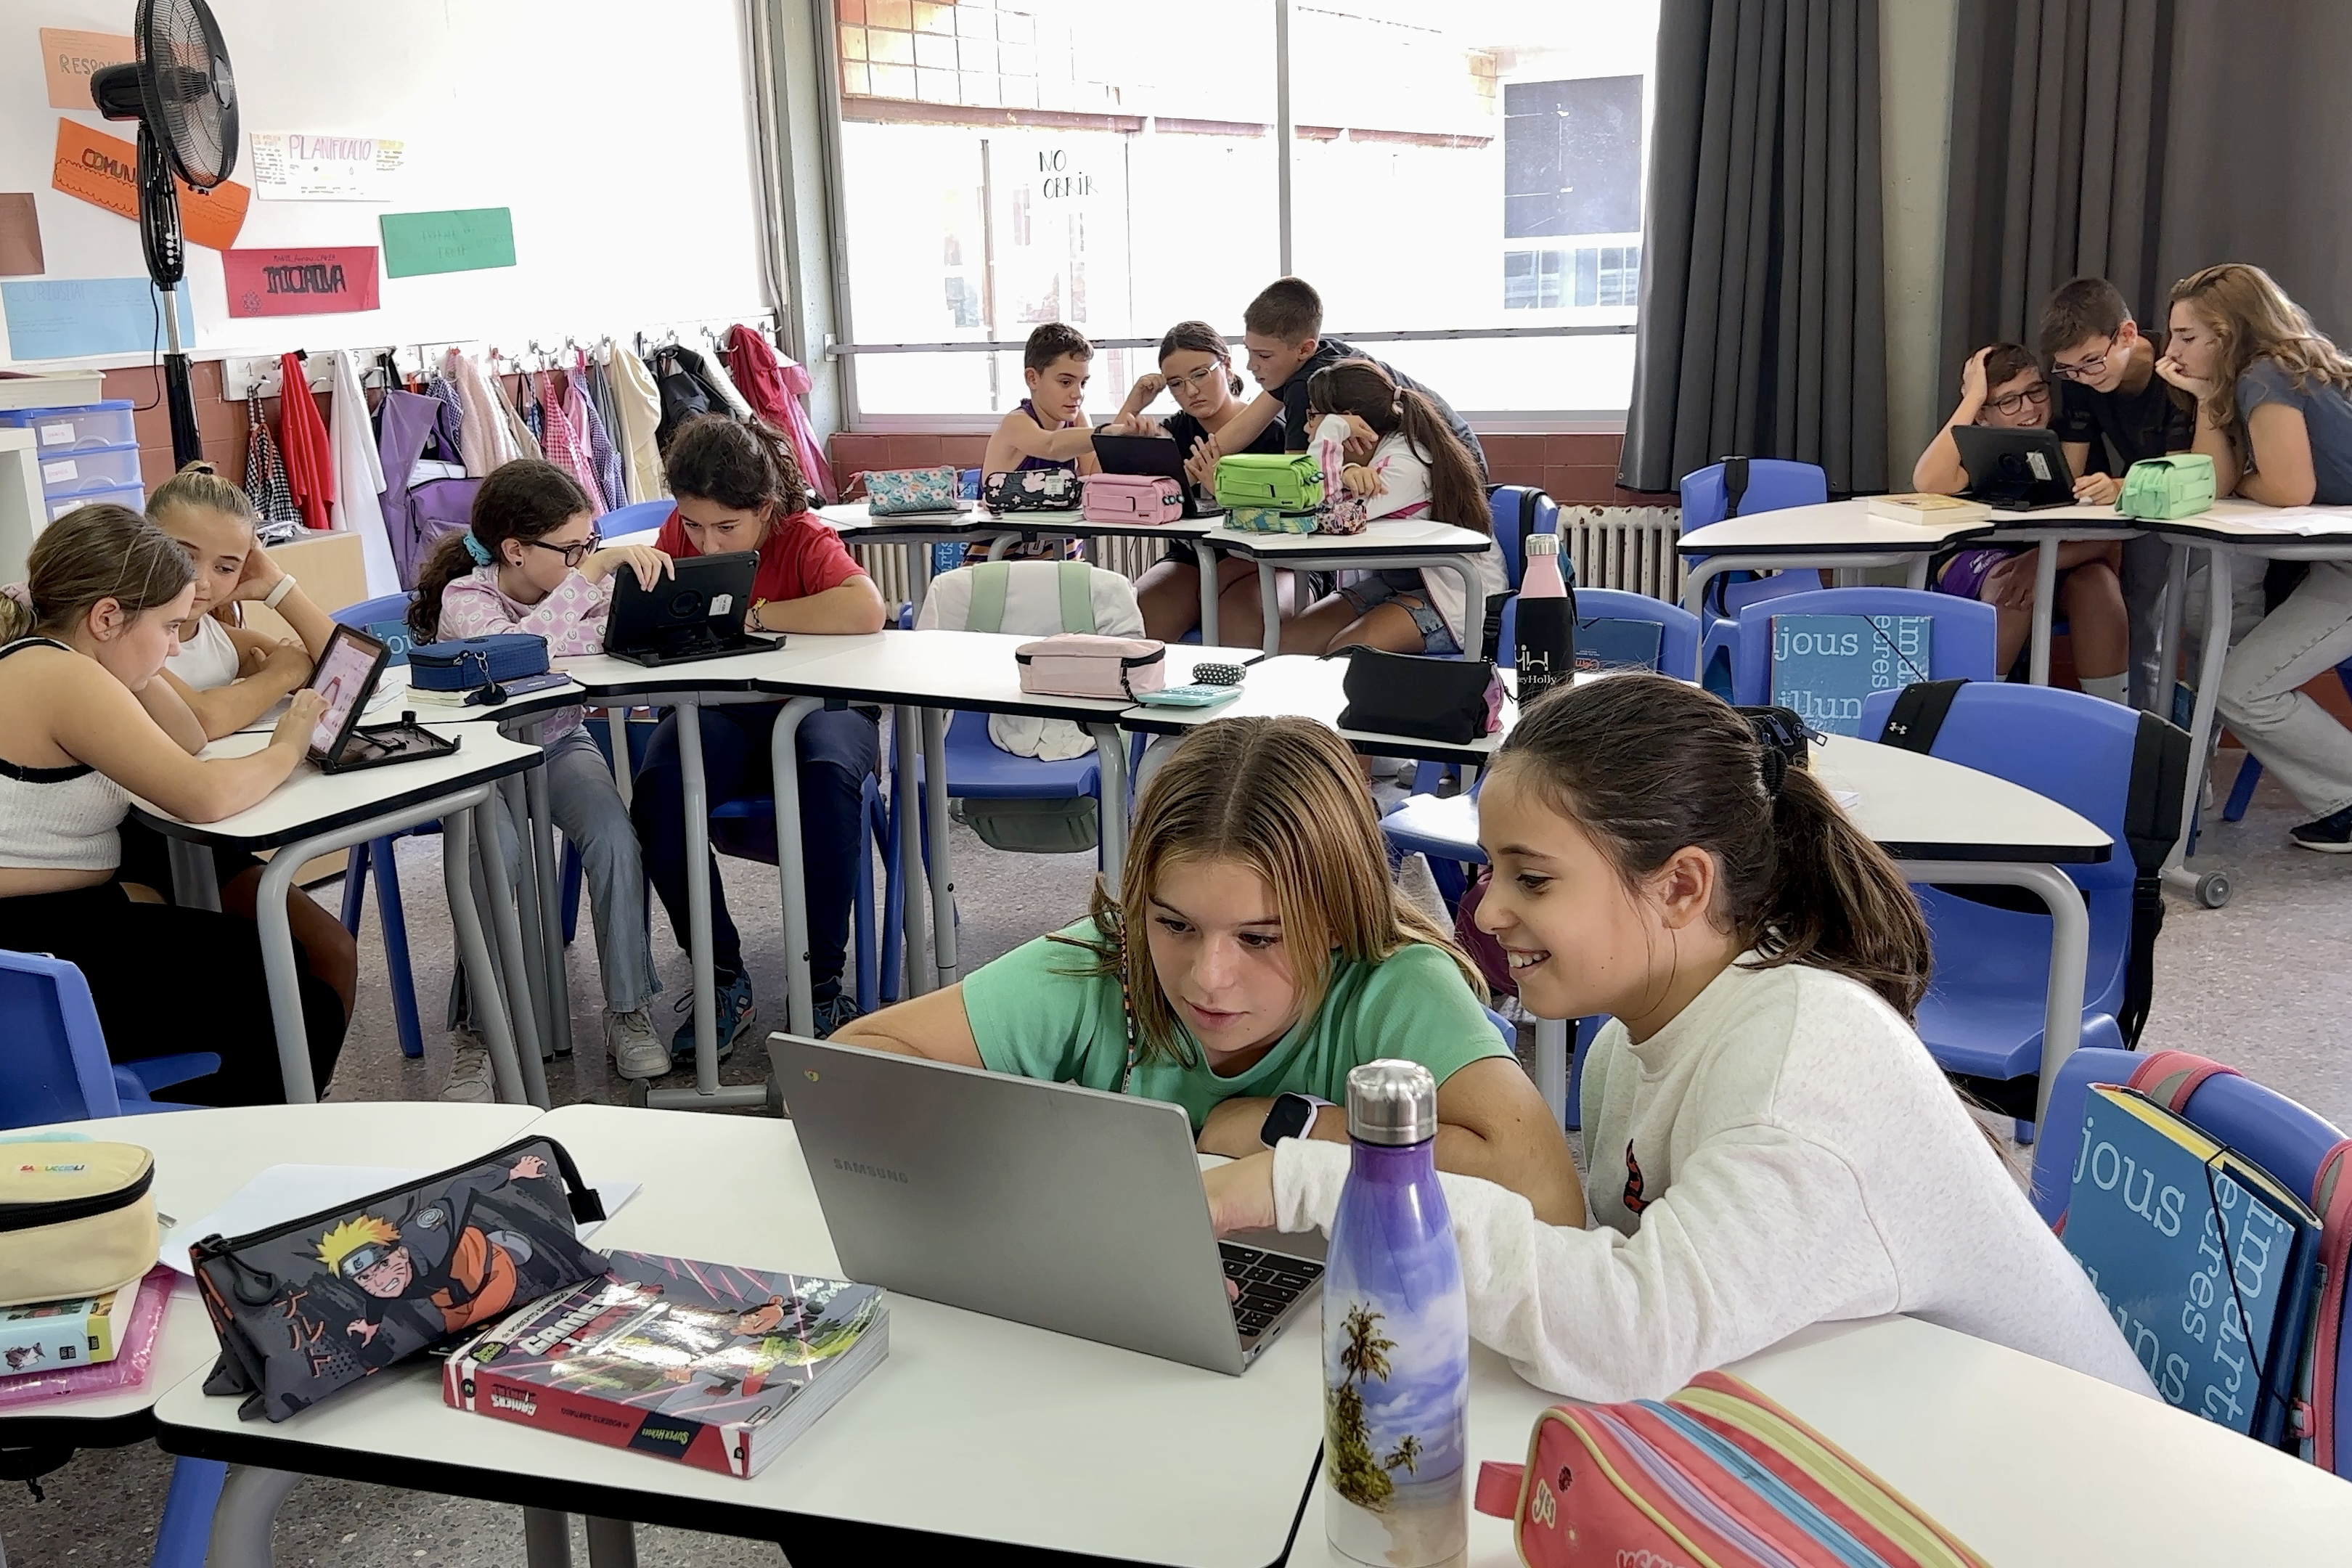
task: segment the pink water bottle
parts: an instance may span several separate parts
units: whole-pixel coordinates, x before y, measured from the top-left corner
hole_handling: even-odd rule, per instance
[[[1575,617],[1573,595],[1562,570],[1558,534],[1532,533],[1525,539],[1525,562],[1516,613],[1515,656],[1517,697],[1522,708],[1557,685],[1566,684],[1573,677]]]

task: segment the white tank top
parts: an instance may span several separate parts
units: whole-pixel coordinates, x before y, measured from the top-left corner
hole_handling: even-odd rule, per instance
[[[211,615],[197,616],[194,630],[183,637],[179,652],[168,658],[165,668],[194,690],[209,690],[230,685],[239,677],[238,652],[225,626]]]
[[[108,871],[121,864],[119,826],[129,810],[129,795],[121,785],[86,763],[59,767],[26,767],[0,758],[0,868]],[[30,647],[66,647],[49,637],[27,637],[0,647],[0,659]]]

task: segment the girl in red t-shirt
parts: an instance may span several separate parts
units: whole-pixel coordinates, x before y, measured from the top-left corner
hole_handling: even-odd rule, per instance
[[[879,592],[830,529],[809,511],[807,488],[783,437],[761,425],[710,415],[689,421],[677,432],[665,458],[665,476],[678,504],[658,534],[657,548],[677,558],[752,549],[760,555],[747,630],[796,635],[863,634],[881,630],[886,612]],[[840,984],[857,857],[863,850],[861,793],[878,752],[877,724],[863,712],[850,709],[808,714],[796,736],[814,1013],[820,1037],[856,1015],[855,1001]],[[682,946],[689,931],[683,789],[677,739],[677,710],[662,718],[635,783],[632,808],[648,873]],[[771,734],[779,705],[756,703],[698,708],[709,805],[772,794]],[[723,1058],[751,1027],[754,1001],[737,932],[727,910],[714,857],[709,884],[719,1055]],[[690,994],[670,1047],[678,1066],[692,1059],[694,1040]],[[773,858],[772,844],[740,844],[754,858]]]

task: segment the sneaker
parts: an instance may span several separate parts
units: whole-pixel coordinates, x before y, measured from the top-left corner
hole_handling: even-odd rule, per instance
[[[478,1034],[470,1027],[461,1026],[451,1029],[448,1038],[452,1059],[451,1070],[438,1098],[445,1102],[490,1103],[496,1100],[494,1080],[487,1051]]]
[[[651,1079],[666,1075],[671,1068],[671,1055],[658,1038],[646,1010],[642,1008],[623,1012],[606,1011],[604,1019],[604,1037],[616,1074],[626,1079]]]
[[[2352,807],[2347,807],[2326,817],[2291,829],[2292,840],[2301,847],[2326,853],[2352,853]]]
[[[753,1025],[753,997],[748,973],[718,983],[715,1002],[719,1061],[724,1062],[740,1039],[751,1031]],[[682,1067],[693,1064],[697,1058],[693,994],[691,990],[678,999],[677,1006],[683,1017],[669,1044],[673,1064]]]
[[[830,1038],[838,1028],[863,1015],[853,994],[837,990],[833,995],[817,998],[813,1005],[813,1026],[817,1038]]]

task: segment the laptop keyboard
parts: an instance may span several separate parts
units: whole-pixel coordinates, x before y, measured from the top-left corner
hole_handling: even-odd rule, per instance
[[[1268,1331],[1286,1310],[1310,1289],[1324,1271],[1321,1264],[1272,1253],[1230,1242],[1219,1243],[1224,1276],[1240,1286],[1240,1294],[1233,1304],[1236,1327],[1244,1342],[1252,1342]]]

